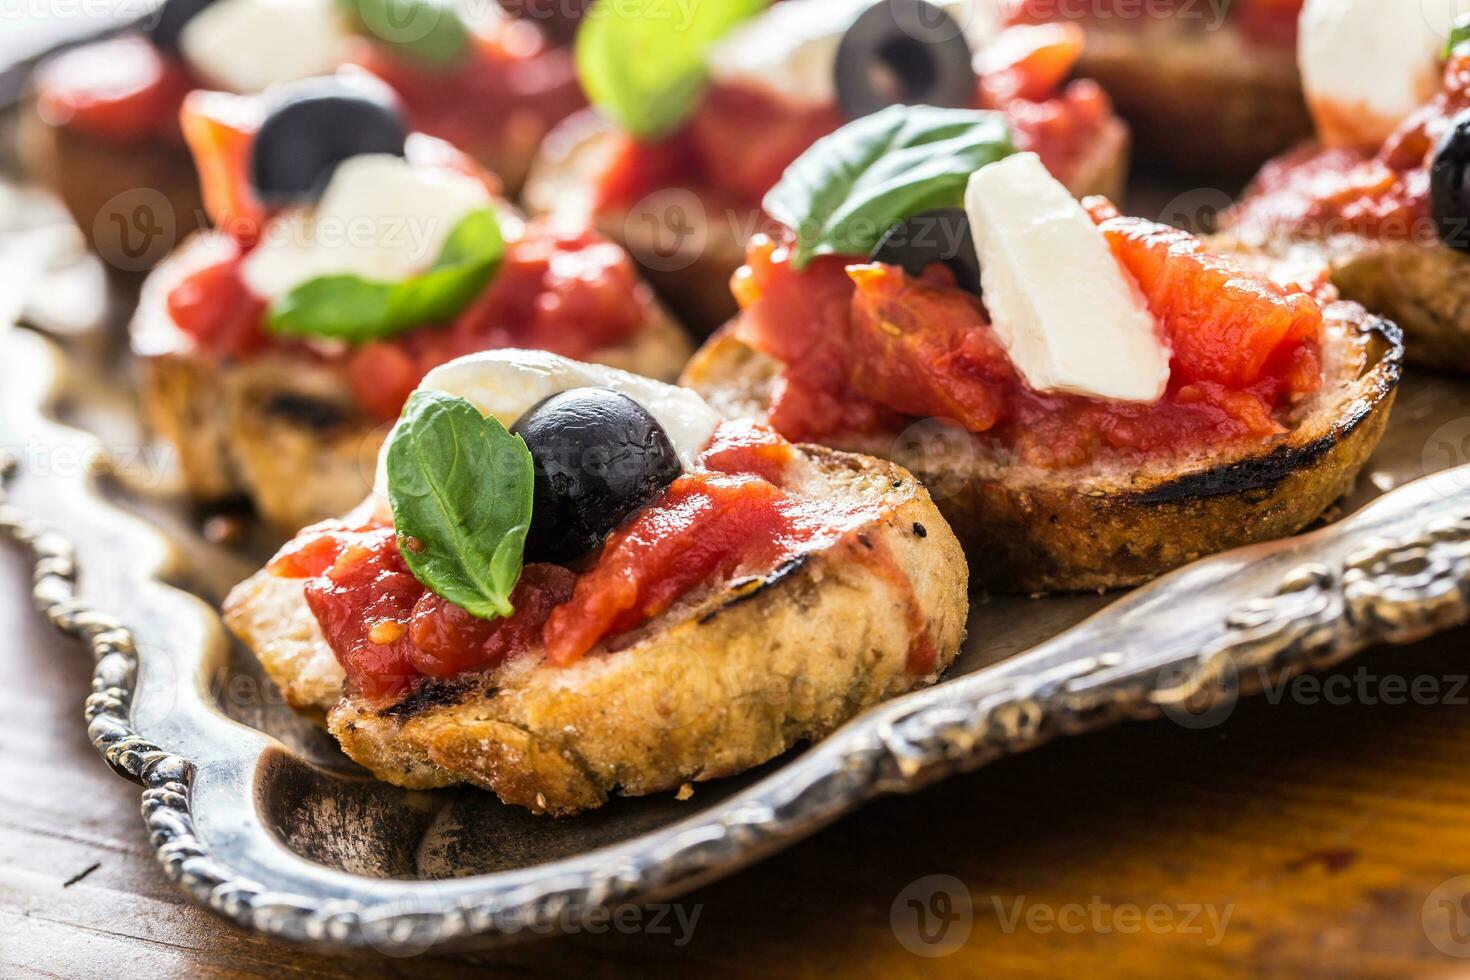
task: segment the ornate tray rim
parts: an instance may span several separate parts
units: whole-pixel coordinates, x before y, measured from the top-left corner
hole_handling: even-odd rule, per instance
[[[6,487],[20,476],[18,459],[0,456],[0,534],[26,547],[34,563],[34,603],[56,628],[86,643],[97,661],[85,712],[92,743],[115,772],[142,785],[142,815],[164,872],[194,900],[247,928],[290,941],[401,954],[483,944],[564,929],[595,910],[672,896],[747,865],[813,832],[878,794],[913,791],[935,780],[1041,744],[1054,736],[1091,730],[1117,721],[1179,711],[1203,693],[1234,697],[1288,674],[1329,666],[1376,642],[1405,643],[1470,619],[1470,467],[1442,472],[1396,490],[1342,522],[1303,536],[1209,559],[1139,589],[1065,633],[1023,654],[878,706],[747,789],[695,815],[621,843],[521,870],[434,881],[377,879],[324,869],[278,846],[242,861],[213,847],[198,828],[197,798],[208,781],[210,797],[220,789],[218,768],[162,747],[134,718],[140,670],[149,654],[126,622],[89,602],[79,586],[79,560],[71,540],[49,528],[65,521],[23,513],[10,499]],[[59,363],[26,404],[27,421],[91,444],[90,435],[56,422],[47,410],[59,387]],[[1139,630],[1160,630],[1183,592],[1201,612],[1175,643],[1138,643]],[[225,787],[249,797],[254,773],[273,738],[242,739],[239,767]],[[30,479],[65,482],[91,506],[126,514],[98,494],[91,476],[31,475]],[[163,583],[162,567],[134,569],[138,598],[190,595]],[[14,329],[0,335],[11,368],[23,358],[14,338],[35,334]],[[250,873],[251,864],[278,876]]]

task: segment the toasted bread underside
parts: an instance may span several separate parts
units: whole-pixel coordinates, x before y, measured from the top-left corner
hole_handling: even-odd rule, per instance
[[[609,153],[617,147],[617,134],[610,124],[591,111],[568,118],[548,137],[527,181],[523,200],[531,214],[563,214],[574,217],[597,214],[596,221],[603,233],[623,244],[638,261],[647,279],[676,313],[698,335],[707,336],[737,312],[729,281],[744,261],[746,242],[754,232],[772,230],[760,210],[741,208],[713,214],[697,196],[681,189],[656,192],[631,209],[617,209],[596,213],[595,189]],[[1127,177],[1129,135],[1126,127],[1115,119],[1086,157],[1080,161],[1068,185],[1075,195],[1101,194],[1119,200]]]
[[[1210,554],[1295,533],[1317,519],[1351,487],[1359,469],[1382,435],[1401,370],[1402,346],[1397,328],[1351,303],[1337,302],[1328,307],[1323,341],[1324,387],[1299,409],[1288,434],[1264,446],[1217,454],[1163,459],[1135,467],[1101,464],[1085,469],[1044,470],[1017,464],[991,443],[932,420],[920,422],[903,434],[837,440],[841,448],[893,459],[923,479],[970,555],[974,582],[994,591],[1025,593],[1079,591],[1131,586]],[[690,362],[683,379],[727,417],[764,417],[779,365],[725,332],[714,337]]]
[[[99,250],[110,272],[137,273],[163,258],[172,246],[192,234],[203,222],[203,206],[192,161],[184,146],[155,141],[130,146],[102,142],[42,120],[31,101],[19,110],[19,139],[22,157],[29,175],[58,196],[89,243]]]
[[[963,637],[967,612],[967,575],[962,550],[921,484],[889,462],[804,446],[798,462],[800,492],[870,505],[876,518],[824,550],[688,599],[641,629],[615,651],[596,649],[575,665],[558,668],[529,653],[490,673],[426,687],[392,709],[378,710],[341,696],[343,675],[304,602],[301,583],[260,573],[238,586],[224,607],[229,627],[249,645],[295,707],[327,710],[329,727],[348,755],[385,781],[416,789],[472,782],[533,811],[564,815],[599,806],[614,792],[638,796],[737,773],[775,757],[802,740],[820,738],[875,702],[931,681],[953,661]],[[910,650],[921,630],[938,654],[933,670],[922,675],[908,670]]]
[[[147,279],[132,326],[132,343],[140,364],[142,405],[152,428],[176,447],[182,475],[192,497],[207,502],[247,497],[264,519],[288,531],[348,511],[368,493],[374,477],[377,453],[390,427],[365,415],[356,403],[341,365],[287,353],[269,354],[227,363],[202,356],[167,313],[166,297],[177,282],[219,254],[219,238],[203,234],[191,240]],[[663,380],[673,380],[688,355],[690,344],[683,332],[656,303],[649,323],[626,344],[599,351],[590,359]]]
[[[1231,26],[1209,27],[1197,18],[1173,17],[1122,18],[1088,25],[1086,47],[1076,73],[1099,81],[1133,131],[1141,159],[1161,161],[1185,174],[1246,177],[1271,157],[1311,134],[1312,127],[1296,68],[1294,48],[1252,43]]]

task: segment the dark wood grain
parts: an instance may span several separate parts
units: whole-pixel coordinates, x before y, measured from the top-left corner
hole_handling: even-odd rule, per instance
[[[90,665],[81,649],[53,635],[25,603],[22,562],[0,552],[0,621],[13,641],[0,648],[8,683],[0,690],[0,976],[194,976],[351,977],[497,975],[796,975],[915,976],[1161,974],[1238,976],[1261,973],[1445,975],[1467,972],[1470,962],[1438,950],[1421,924],[1425,903],[1438,884],[1470,871],[1470,724],[1466,632],[1416,647],[1372,654],[1338,671],[1346,703],[1289,695],[1245,702],[1219,727],[1196,732],[1167,721],[1133,725],[1053,745],[909,797],[880,801],[798,847],[684,900],[685,916],[699,913],[690,943],[676,945],[677,933],[615,932],[528,943],[494,955],[469,959],[328,958],[253,937],[190,905],[161,877],[140,827],[137,789],[109,774],[85,738],[80,713]],[[974,929],[955,953],[923,959],[901,945],[889,914],[896,897],[915,880],[938,873],[958,877],[971,897]],[[1437,686],[1439,695],[1404,704],[1366,703],[1398,691],[1392,677]],[[1158,906],[1174,920],[1168,927],[1133,930],[1125,909]],[[1230,911],[1223,932],[1182,920],[1195,905]],[[1044,918],[1048,909],[1063,916],[1067,931]],[[1020,909],[1022,922],[1008,932],[1005,919]]]

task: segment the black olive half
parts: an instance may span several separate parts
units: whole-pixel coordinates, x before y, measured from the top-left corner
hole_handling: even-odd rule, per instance
[[[334,76],[293,84],[275,100],[256,138],[252,158],[252,181],[262,201],[273,204],[316,198],[338,165],[353,156],[368,154],[404,155],[407,127],[397,98],[387,86],[364,76]]]
[[[909,275],[918,276],[932,263],[943,263],[950,268],[960,288],[978,295],[981,291],[980,266],[968,217],[963,208],[944,208],[926,212],[903,220],[889,229],[871,252],[872,261],[901,266]]]
[[[167,0],[143,22],[143,29],[153,45],[161,50],[173,52],[179,50],[180,36],[187,23],[215,1],[213,0]]]
[[[625,395],[603,388],[581,388],[559,393],[535,405],[514,424],[511,431],[524,439],[534,462],[535,482],[532,522],[526,545],[526,560],[565,563],[593,552],[611,531],[654,498],[681,473],[681,464],[665,431],[641,405]]]
[[[943,8],[923,0],[882,0],[864,11],[844,35],[837,54],[835,74],[839,103],[849,119],[859,118],[896,104],[959,108],[975,106],[978,80],[973,65],[973,54],[959,23]]]
[[[1470,252],[1470,110],[1465,110],[1455,117],[1436,149],[1430,171],[1430,193],[1431,211],[1441,241],[1449,248]]]

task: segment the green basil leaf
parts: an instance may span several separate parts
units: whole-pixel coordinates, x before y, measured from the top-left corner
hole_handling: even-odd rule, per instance
[[[628,134],[645,138],[666,135],[685,119],[707,83],[706,51],[736,25],[766,8],[766,0],[598,0],[585,16],[577,36],[575,53],[579,76],[592,104]]]
[[[868,255],[884,232],[899,221],[935,208],[961,206],[971,173],[1016,151],[1002,114],[980,110],[895,106],[850,123],[816,143],[792,164],[762,202],[770,217],[792,229],[797,236],[792,265],[801,269],[819,254]]]
[[[1447,59],[1453,55],[1457,49],[1470,40],[1470,14],[1464,14],[1456,19],[1450,33],[1444,52],[1444,57]]]
[[[268,312],[267,327],[271,332],[287,336],[332,339],[355,343],[386,339],[424,325],[447,322],[471,304],[482,293],[504,251],[505,244],[495,212],[487,208],[467,215],[456,227],[432,267],[424,273],[396,283],[370,281],[355,275],[322,276],[305,282],[274,302]]]
[[[472,45],[471,32],[450,0],[340,0],[358,31],[371,41],[424,65],[447,68],[458,66],[469,57]]]
[[[496,419],[484,416],[468,401],[439,392],[421,389],[412,395],[388,443],[386,465],[388,494],[405,563],[420,582],[437,595],[482,619],[510,616],[514,610],[509,599],[522,571],[524,546],[532,515],[533,461],[521,437],[510,435]]]

